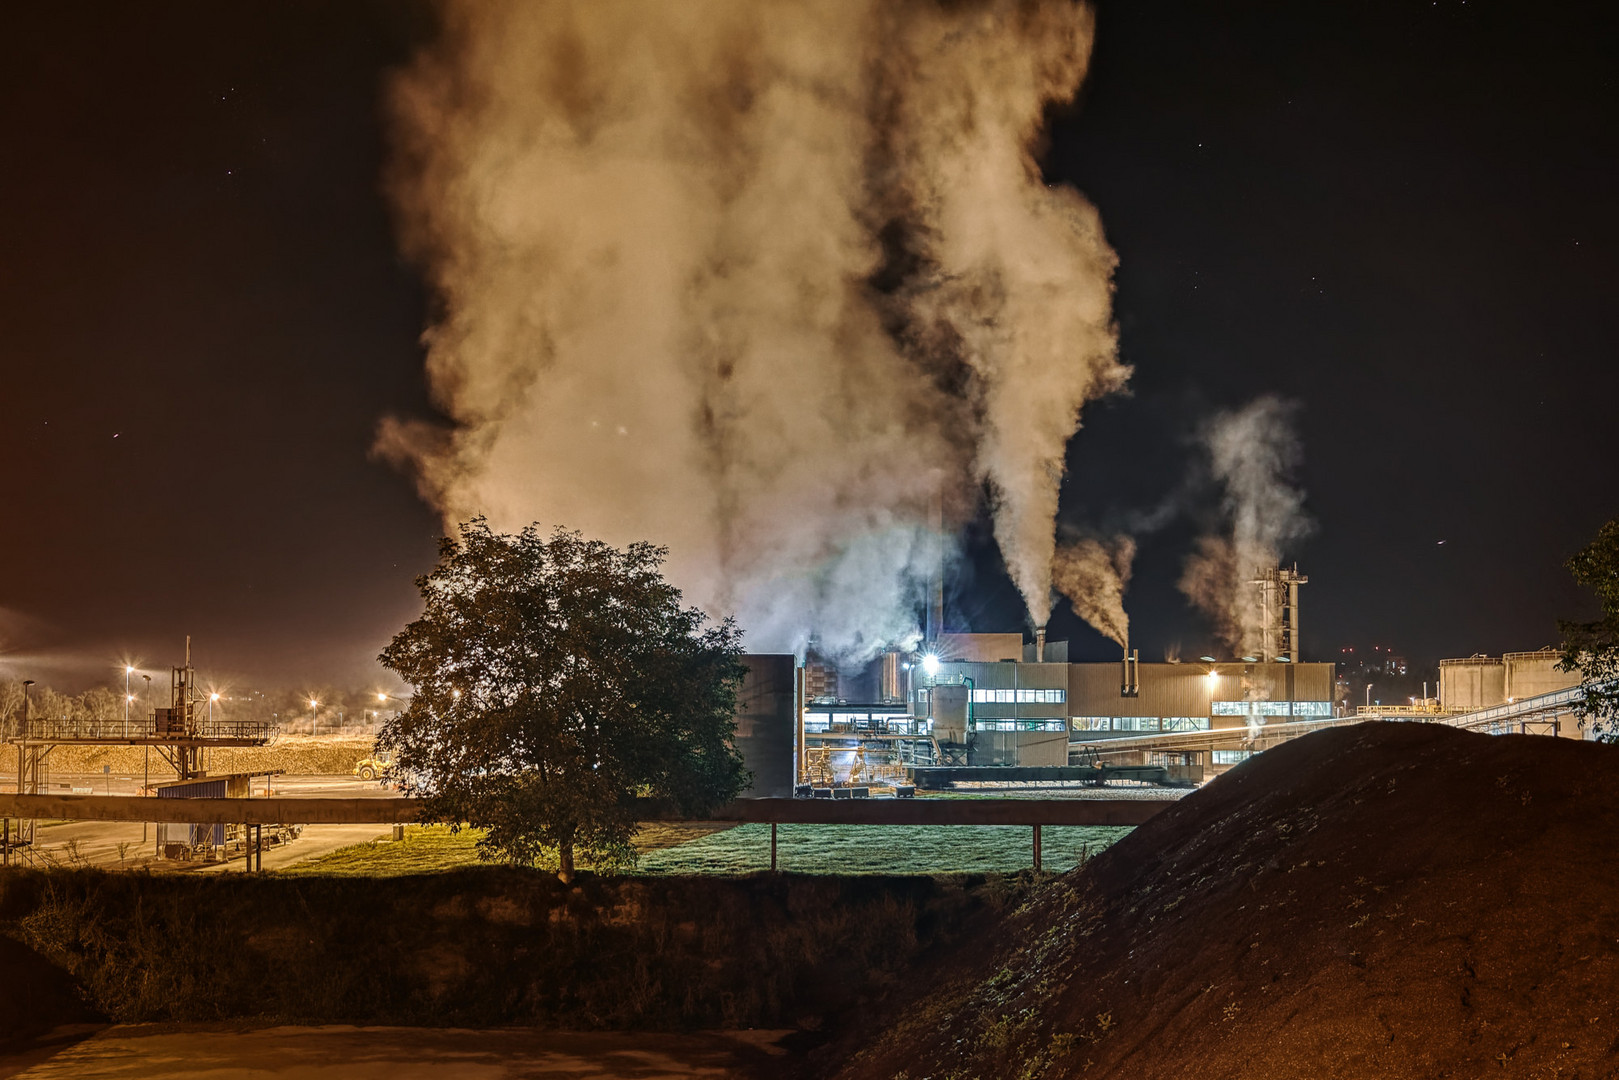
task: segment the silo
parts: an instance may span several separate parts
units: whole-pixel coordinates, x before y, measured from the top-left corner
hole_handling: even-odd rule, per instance
[[[793,654],[745,654],[740,658],[747,672],[738,696],[735,744],[753,778],[751,786],[743,792],[743,798],[792,797],[793,761],[797,708],[795,697],[796,663]]]

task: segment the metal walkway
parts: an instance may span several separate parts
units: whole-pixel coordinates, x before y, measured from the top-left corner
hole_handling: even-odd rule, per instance
[[[1085,749],[1103,757],[1130,752],[1188,752],[1226,749],[1258,751],[1318,730],[1380,720],[1442,724],[1446,726],[1492,734],[1514,733],[1560,735],[1566,723],[1578,724],[1578,706],[1584,691],[1580,685],[1472,712],[1452,714],[1430,713],[1393,717],[1386,715],[1359,715],[1312,721],[1299,721],[1194,731],[1168,732],[1103,739],[1070,738],[1070,750]]]

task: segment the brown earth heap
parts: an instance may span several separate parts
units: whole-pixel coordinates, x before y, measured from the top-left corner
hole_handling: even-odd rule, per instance
[[[1265,752],[1161,814],[1084,867],[1043,889],[968,956],[945,957],[913,984],[935,989],[892,1009],[879,1037],[856,1036],[863,1048],[837,1075],[853,1080],[992,1077],[1269,1078],[1605,1077],[1619,1075],[1619,861],[1619,748],[1537,736],[1483,736],[1431,725],[1389,723],[1322,732]],[[825,1074],[851,1043],[820,1051]]]

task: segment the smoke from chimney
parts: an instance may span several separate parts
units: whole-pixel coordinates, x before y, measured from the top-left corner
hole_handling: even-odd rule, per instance
[[[1065,0],[681,0],[453,0],[443,6],[441,38],[394,81],[395,149],[390,181],[405,249],[426,268],[439,305],[426,337],[428,383],[449,427],[391,419],[380,428],[377,452],[409,469],[448,523],[482,512],[496,528],[558,523],[616,543],[647,538],[671,547],[670,577],[710,612],[736,614],[753,650],[799,649],[813,629],[828,653],[854,657],[918,637],[916,611],[941,542],[929,523],[930,490],[942,472],[947,520],[959,525],[987,486],[999,547],[1037,625],[1048,617],[1057,491],[1082,404],[1124,384],[1111,318],[1112,256],[1094,209],[1071,188],[1044,186],[1032,154],[1047,106],[1071,100],[1084,74],[1093,30],[1090,10]]]
[[[1222,488],[1222,533],[1200,536],[1197,549],[1188,559],[1178,585],[1186,596],[1213,621],[1218,637],[1238,655],[1259,655],[1262,650],[1263,616],[1260,587],[1255,583],[1263,572],[1276,568],[1287,545],[1306,536],[1314,526],[1303,508],[1303,492],[1292,483],[1292,474],[1301,459],[1301,448],[1292,426],[1296,405],[1267,394],[1238,410],[1219,414],[1204,428],[1202,441],[1209,454],[1211,473]]]
[[[1129,536],[1120,535],[1105,543],[1093,538],[1085,538],[1058,546],[1054,559],[1052,575],[1054,588],[1069,600],[1076,615],[1111,640],[1123,646],[1128,646],[1129,621],[1121,599],[1130,579],[1136,547],[1135,541]]]

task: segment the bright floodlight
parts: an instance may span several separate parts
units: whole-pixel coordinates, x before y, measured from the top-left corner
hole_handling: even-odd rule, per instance
[[[939,658],[934,654],[931,653],[924,656],[922,662],[925,671],[930,677],[937,675],[939,668]]]
[[[379,702],[386,702],[388,696],[384,693],[380,692],[376,695]]]
[[[458,689],[454,689],[452,692],[452,697],[458,699],[461,695],[461,691]]]
[[[1217,681],[1219,677],[1217,670],[1211,670],[1206,674],[1211,683]]]
[[[312,709],[318,706],[318,701],[314,699],[310,699],[308,703]]]
[[[126,675],[134,674],[134,670],[132,666],[126,666]]]
[[[127,695],[127,701],[131,703],[135,702],[135,696],[132,694]]]
[[[217,702],[220,698],[220,694],[216,692],[210,694],[209,700]]]

